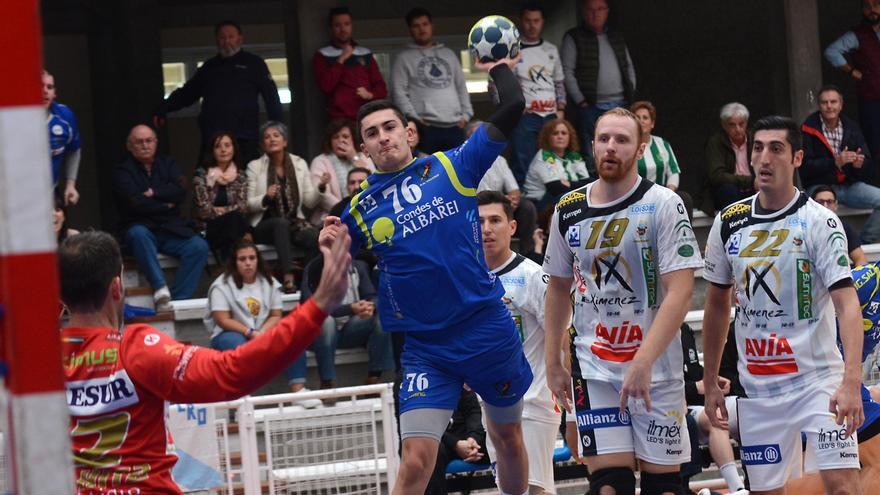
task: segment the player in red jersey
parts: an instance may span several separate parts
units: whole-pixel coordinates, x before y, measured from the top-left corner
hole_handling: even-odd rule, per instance
[[[230,400],[251,392],[279,373],[309,345],[320,332],[321,323],[340,302],[348,289],[349,250],[350,240],[346,235],[321,246],[325,260],[321,283],[313,297],[279,322],[274,328],[231,351],[221,352],[178,342],[149,325],[137,324],[121,330],[125,289],[122,280],[122,261],[117,242],[104,232],[88,232],[68,238],[58,250],[62,298],[70,313],[70,325],[62,330],[63,361],[76,473],[77,494],[82,495],[138,495],[150,493],[182,493],[170,475],[176,461],[166,421],[166,401],[198,403]]]

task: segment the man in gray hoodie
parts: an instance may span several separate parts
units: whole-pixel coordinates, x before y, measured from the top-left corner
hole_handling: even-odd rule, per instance
[[[418,7],[409,11],[405,17],[413,42],[396,56],[392,68],[392,97],[395,104],[401,109],[408,119],[417,122],[421,139],[420,150],[429,153],[455,148],[464,141],[464,127],[473,115],[473,111],[460,62],[454,50],[433,42],[433,28],[431,14],[426,9]]]

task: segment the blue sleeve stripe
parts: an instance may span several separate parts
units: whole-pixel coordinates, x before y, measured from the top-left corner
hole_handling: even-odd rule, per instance
[[[366,241],[366,249],[372,249],[372,239],[363,218],[357,208],[358,202],[363,190],[353,196],[350,202],[350,208],[349,212],[356,222],[361,231]]]
[[[465,187],[460,181],[453,165],[447,156],[442,152],[437,152],[433,154],[440,162],[444,168],[452,185],[459,194],[468,197],[472,197],[476,196],[476,188]]]

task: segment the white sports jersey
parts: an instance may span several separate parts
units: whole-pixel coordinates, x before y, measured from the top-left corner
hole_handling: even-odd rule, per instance
[[[554,181],[565,180],[570,182],[584,180],[589,178],[589,173],[583,158],[578,152],[568,152],[565,157],[561,158],[552,151],[539,149],[529,166],[524,185],[524,194],[527,198],[537,201],[542,200],[546,193],[546,184]]]
[[[521,52],[523,57],[513,70],[520,83],[526,102],[525,110],[542,116],[549,115],[557,110],[557,104],[556,83],[564,80],[564,74],[558,51],[555,45],[543,40],[534,45],[523,45]]]
[[[704,277],[709,282],[726,285],[735,284],[736,300],[736,340],[739,357],[738,370],[743,387],[749,397],[773,397],[798,390],[809,384],[842,379],[843,362],[836,343],[835,315],[828,287],[844,279],[851,279],[845,236],[837,215],[798,192],[789,204],[777,212],[757,214],[754,196],[728,206],[716,216],[707,243]]]
[[[569,278],[574,274],[577,287],[575,291],[574,325],[576,330],[575,345],[578,359],[573,360],[573,374],[592,379],[615,382],[622,380],[628,366],[648,333],[664,297],[660,276],[673,271],[702,267],[702,262],[694,234],[680,197],[668,189],[640,178],[628,193],[614,202],[603,204],[590,204],[589,195],[594,182],[561,197],[553,216],[543,270],[550,275]],[[678,334],[653,365],[652,381],[683,380],[682,349]]]
[[[544,353],[544,300],[547,284],[546,277],[540,265],[514,252],[507,262],[493,271],[499,277],[505,290],[503,300],[512,314],[523,343],[523,351],[531,367],[534,377],[530,387],[524,396],[523,418],[559,424],[561,412],[555,407],[546,379]]]

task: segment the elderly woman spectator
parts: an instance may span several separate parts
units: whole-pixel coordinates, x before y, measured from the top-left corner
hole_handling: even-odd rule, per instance
[[[248,232],[249,226],[243,215],[247,206],[247,183],[243,175],[239,171],[236,162],[239,158],[237,142],[231,134],[226,132],[218,132],[210,140],[211,152],[207,161],[196,169],[193,180],[194,192],[194,216],[200,228],[205,231],[206,239],[213,252],[223,258],[229,255],[233,244]]]
[[[646,144],[646,148],[642,157],[638,160],[637,169],[640,176],[677,193],[682,199],[689,217],[692,217],[693,201],[688,193],[679,189],[680,169],[675,155],[668,141],[663,138],[652,133],[656,124],[657,115],[655,106],[649,101],[642,100],[632,104],[630,110],[635,114],[639,121],[643,132],[643,139]]]
[[[354,123],[347,119],[335,119],[329,123],[325,132],[322,153],[313,159],[310,166],[312,180],[321,194],[319,204],[311,213],[310,220],[312,224],[319,225],[332,207],[342,199],[347,190],[347,178],[349,171],[355,168],[365,168],[371,171],[375,170],[372,161],[356,149]]]
[[[317,206],[320,200],[320,194],[310,178],[308,166],[302,158],[287,152],[288,138],[288,128],[280,122],[270,121],[262,125],[260,132],[263,156],[248,163],[247,182],[247,208],[250,224],[254,228],[253,237],[256,242],[274,245],[278,254],[280,269],[283,273],[283,291],[289,293],[296,292],[293,269],[293,246],[304,251],[304,265],[318,254],[317,240],[318,232],[306,219],[306,210]]]
[[[754,184],[755,178],[751,166],[751,151],[749,145],[748,122],[749,110],[742,103],[733,102],[722,106],[720,113],[721,130],[708,139],[705,150],[707,170],[706,198],[704,198],[704,211],[719,210],[732,203],[756,193]]]
[[[525,197],[535,202],[538,212],[554,204],[562,194],[591,182],[585,162],[579,152],[580,146],[573,126],[566,119],[554,119],[545,124],[538,137],[538,151],[530,164],[524,185]]]

